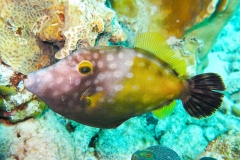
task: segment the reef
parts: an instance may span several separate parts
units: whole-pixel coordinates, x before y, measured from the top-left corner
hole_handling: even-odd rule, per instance
[[[222,29],[227,23],[232,16],[238,9],[240,5],[238,0],[213,0],[209,1],[205,0],[201,1],[193,0],[180,1],[174,0],[173,1],[155,0],[140,1],[134,0],[111,0],[112,6],[116,11],[119,17],[119,21],[126,25],[126,28],[130,28],[133,32],[135,34],[148,31],[160,32],[168,41],[171,46],[179,57],[184,57],[184,58],[188,64],[188,75],[193,75],[197,72],[201,72],[207,66],[208,62],[207,55],[217,39],[218,35]]]
[[[61,59],[70,54],[74,50],[78,48],[99,45],[107,45],[109,41],[116,43],[125,40],[126,36],[116,19],[116,13],[104,5],[105,1],[89,0],[82,1],[70,0],[52,0],[48,1],[36,0],[31,1],[23,0],[19,3],[14,1],[5,0],[0,2],[0,8],[2,8],[0,12],[0,55],[3,62],[9,65],[19,72],[26,74],[36,70],[50,65],[54,63],[54,57]]]
[[[205,151],[200,155],[202,156],[206,156],[213,157],[219,160],[223,160],[221,159],[228,160],[235,160],[240,159],[240,147],[239,149],[240,143],[240,132],[234,131],[230,131],[225,134],[220,136],[214,140],[210,142]]]
[[[111,8],[108,0],[105,6],[105,0],[94,0],[76,1],[72,0],[28,1],[23,0],[19,2],[5,0],[0,2],[0,54],[2,60],[0,66],[0,113],[1,117],[0,122],[0,159],[89,159],[94,160],[129,159],[136,151],[145,149],[154,145],[163,145],[172,149],[184,160],[193,160],[205,156],[232,158],[239,159],[239,133],[240,129],[239,110],[239,96],[240,91],[239,80],[239,71],[240,13],[238,0],[201,1],[203,8],[193,13],[195,17],[188,21],[186,20],[175,23],[178,29],[166,24],[171,22],[169,8],[165,8],[165,13],[160,13],[158,6],[164,5],[160,1],[148,0],[138,0],[122,3],[126,8],[122,7],[123,11],[119,11],[116,7],[120,0],[111,0],[112,6],[116,11],[117,15]],[[67,119],[55,113],[31,93],[26,91],[22,84],[25,74],[54,63],[56,58],[61,58],[67,55],[77,48],[96,45],[107,45],[123,41],[127,38],[126,42],[119,43],[128,46],[132,46],[135,34],[149,30],[154,31],[161,31],[177,54],[184,56],[190,65],[188,72],[193,75],[198,66],[198,72],[216,72],[222,76],[227,88],[223,104],[212,116],[205,119],[198,120],[190,118],[179,103],[171,116],[160,120],[155,118],[149,113],[130,119],[117,128],[108,130],[89,127]],[[185,5],[189,3],[184,10],[182,17],[189,13],[190,5],[198,7],[186,1]],[[163,15],[161,21],[156,17],[158,12]],[[220,31],[234,13],[235,14],[221,32]],[[181,4],[177,1],[173,1],[178,5],[179,14]],[[152,19],[147,15],[152,14]],[[165,6],[171,7],[171,3]],[[209,62],[207,66],[207,55]],[[129,12],[131,16],[126,16]]]
[[[47,107],[44,102],[43,102],[30,92],[25,89],[22,83],[22,79],[24,78],[24,75],[17,73],[9,67],[5,65],[0,65],[0,78],[1,76],[0,83],[0,117],[8,119],[11,123],[15,123],[26,119],[32,117],[36,117],[40,115],[44,110]]]

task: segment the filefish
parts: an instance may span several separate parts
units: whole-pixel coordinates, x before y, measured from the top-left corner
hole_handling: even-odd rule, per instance
[[[25,88],[33,93],[42,100],[54,111],[59,114],[77,122],[94,127],[105,128],[113,128],[117,127],[125,121],[132,117],[151,111],[159,118],[166,117],[173,111],[177,99],[182,101],[183,106],[189,115],[198,118],[209,116],[221,105],[223,95],[220,91],[226,90],[220,76],[214,73],[208,73],[197,75],[189,79],[184,78],[186,74],[186,62],[182,59],[176,57],[164,38],[158,33],[148,32],[137,35],[134,44],[134,48],[126,48],[119,46],[97,47],[87,48],[76,50],[70,55],[51,66],[29,74],[24,81]]]
[[[153,146],[146,148],[148,149],[140,150],[137,151],[132,155],[131,160],[181,160],[181,159],[177,153],[173,150],[167,147],[162,146],[159,145]]]

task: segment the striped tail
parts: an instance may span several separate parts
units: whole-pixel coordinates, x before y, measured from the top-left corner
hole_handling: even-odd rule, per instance
[[[215,112],[220,106],[222,102],[223,94],[218,92],[219,91],[223,91],[225,90],[225,86],[221,78],[218,74],[212,73],[207,73],[203,74],[197,75],[187,80],[187,86],[181,97],[183,105],[188,114],[192,116],[192,117],[201,118],[209,116]]]

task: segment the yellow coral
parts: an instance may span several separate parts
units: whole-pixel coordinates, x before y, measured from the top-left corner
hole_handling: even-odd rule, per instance
[[[40,68],[49,65],[51,60],[48,54],[53,54],[53,48],[49,44],[41,42],[35,35],[32,30],[36,24],[37,20],[46,15],[47,8],[55,5],[59,3],[59,2],[55,0],[43,1],[38,0],[28,1],[27,0],[17,1],[4,0],[0,2],[0,38],[0,51],[1,59],[6,63],[11,66],[16,70],[24,74],[27,74]]]
[[[62,31],[63,26],[64,22],[64,12],[65,6],[62,4],[60,4],[47,9],[47,13],[42,19],[38,21],[36,26],[35,27],[36,33],[34,34],[38,35],[41,40],[44,41],[54,42],[59,41],[63,41],[64,39],[61,33]],[[41,24],[42,22],[42,26]]]
[[[99,45],[106,45],[109,40],[116,42],[125,40],[126,36],[118,23],[115,19],[115,12],[108,8],[104,4],[104,0],[99,1],[93,0],[78,1],[74,0],[33,0],[29,1],[25,0],[18,1],[6,0],[2,0],[0,3],[0,56],[3,61],[19,72],[26,74],[49,65],[53,63],[54,57],[54,45],[59,46],[59,52],[57,52],[55,57],[60,59],[71,53],[74,50],[81,47],[94,46],[97,38],[99,38]],[[109,36],[103,38],[97,35],[104,32]]]
[[[72,51],[76,49],[85,47],[94,46],[97,38],[99,34],[105,32],[110,35],[105,41],[109,39],[115,41],[113,42],[123,41],[127,38],[125,34],[117,23],[113,24],[115,15],[113,11],[109,9],[102,3],[92,0],[93,1],[88,0],[83,2],[70,0],[65,4],[65,22],[63,27],[62,34],[65,38],[65,42],[64,47],[55,54],[55,58],[61,59],[69,55]]]

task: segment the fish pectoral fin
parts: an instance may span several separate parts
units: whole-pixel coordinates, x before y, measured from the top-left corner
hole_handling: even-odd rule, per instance
[[[173,101],[169,104],[153,111],[152,112],[157,118],[162,119],[167,117],[171,115],[174,110],[177,103],[176,104],[176,100]]]

